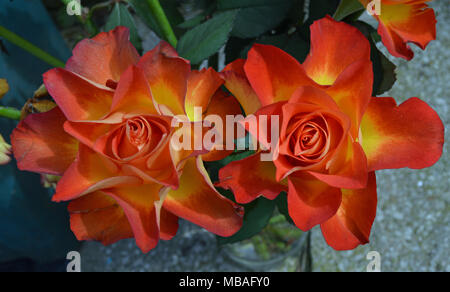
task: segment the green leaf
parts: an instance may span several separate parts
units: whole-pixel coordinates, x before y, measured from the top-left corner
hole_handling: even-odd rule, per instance
[[[294,34],[290,35],[286,33],[285,34],[270,36],[265,36],[260,39],[256,40],[254,43],[262,44],[271,45],[275,46],[283,50],[295,58],[300,62],[303,62],[307,55],[309,51],[309,45],[307,41],[302,38],[299,34]],[[240,57],[245,58],[253,43],[246,47],[243,51]]]
[[[371,47],[371,58],[373,65],[374,77],[373,92],[373,96],[380,95],[389,90],[390,90],[395,83],[396,79],[396,72],[395,74],[396,66],[380,51],[379,51],[374,42],[370,39]]]
[[[340,0],[312,0],[310,1],[309,10],[310,15],[309,13],[308,23],[312,23],[314,21],[322,18],[326,16],[327,15],[333,15],[335,12],[339,4]]]
[[[261,197],[251,203],[244,206],[245,212],[243,221],[244,220],[242,228],[234,235],[230,237],[218,237],[218,242],[221,244],[228,244],[237,242],[248,239],[259,233],[268,223],[272,215],[275,208],[275,202],[267,199],[263,197]]]
[[[279,3],[283,2],[287,2],[289,0],[218,0],[217,5],[218,9],[220,10],[233,9],[246,8],[250,8],[266,6],[273,6]]]
[[[278,210],[286,219],[289,223],[294,224],[294,223],[289,213],[288,208],[287,193],[285,192],[280,193],[275,200]]]
[[[363,11],[365,9],[364,7],[359,0],[341,0],[341,1],[335,13],[334,14],[333,18],[339,21],[343,20],[345,18],[357,12]]]
[[[373,65],[374,76],[373,93],[371,93],[375,96],[382,94],[392,88],[396,81],[396,66],[380,51],[378,49],[376,45],[377,40],[374,37],[376,33],[376,29],[364,22],[360,21],[355,21],[357,22],[351,23],[360,30],[368,39],[370,43],[371,49],[371,58]]]
[[[194,64],[198,64],[216,53],[222,46],[226,44],[233,26],[237,11],[233,10],[233,11],[224,12],[216,15],[211,19],[196,27],[186,32],[180,39],[177,46],[177,50],[180,55],[181,56],[189,60]]]
[[[184,29],[190,29],[200,24],[205,19],[205,15],[201,14],[200,14],[179,24],[178,27]]]
[[[382,52],[378,50],[379,56],[381,61],[381,65],[380,69],[382,70],[382,78],[377,91],[376,90],[376,95],[380,95],[388,91],[392,88],[395,83],[397,79],[396,74],[396,67]]]
[[[232,36],[243,38],[253,38],[259,36],[268,31],[274,28],[282,22],[287,17],[294,2],[293,0],[262,0],[258,1],[252,0],[235,1],[225,0],[218,0],[218,10],[240,9],[236,19],[234,27],[232,32]]]
[[[375,43],[381,42],[381,37],[378,33],[377,30],[374,29],[370,35],[372,39]]]
[[[107,31],[112,30],[118,26],[123,26],[127,27],[130,31],[130,40],[135,47],[141,51],[142,47],[141,41],[138,34],[134,20],[128,9],[126,5],[120,3],[116,3],[111,13],[108,18],[104,28],[106,32]]]

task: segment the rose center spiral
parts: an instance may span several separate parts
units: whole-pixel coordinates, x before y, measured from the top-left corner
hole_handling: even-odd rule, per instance
[[[125,126],[126,136],[130,143],[135,146],[139,148],[145,144],[149,140],[151,133],[151,127],[148,122],[148,121],[142,118],[135,118],[137,119],[132,119],[127,121]]]
[[[160,118],[147,116],[136,116],[125,121],[109,136],[110,154],[116,159],[120,161],[129,161],[143,156],[149,153],[159,145],[161,141],[167,134],[170,129],[169,126],[165,120]]]
[[[327,124],[325,120],[320,117],[314,117],[316,118],[306,120],[302,119],[298,120],[295,124],[293,133],[290,137],[289,143],[291,152],[296,158],[306,162],[310,162],[318,160],[324,156],[325,156],[328,150],[329,141]]]

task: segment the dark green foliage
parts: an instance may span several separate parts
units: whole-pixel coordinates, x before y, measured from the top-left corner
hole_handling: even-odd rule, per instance
[[[116,26],[123,26],[127,27],[130,31],[130,40],[135,47],[139,50],[143,49],[142,48],[141,41],[139,37],[135,23],[133,18],[125,4],[116,3],[111,13],[110,14],[104,27],[104,30],[107,31],[113,30]]]
[[[244,218],[244,222],[242,227],[235,235],[226,238],[222,237],[218,237],[219,243],[222,244],[227,244],[236,242],[248,239],[257,234],[267,225],[272,215],[275,208],[275,202],[262,197],[261,197],[248,204],[244,205],[245,213]]]
[[[220,48],[226,44],[233,26],[234,21],[236,17],[237,11],[232,10],[215,15],[213,18],[186,32],[181,38],[178,43],[177,48],[178,53],[183,57],[189,60],[194,64],[197,64],[208,58],[217,52]]]

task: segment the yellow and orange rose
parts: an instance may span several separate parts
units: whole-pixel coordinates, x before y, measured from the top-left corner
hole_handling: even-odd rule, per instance
[[[289,213],[297,227],[306,231],[319,224],[328,244],[338,250],[352,249],[359,245],[368,243],[372,224],[376,214],[377,197],[375,171],[387,168],[423,168],[433,165],[441,156],[444,137],[444,127],[435,111],[418,98],[412,98],[398,106],[392,97],[372,97],[373,76],[369,41],[355,28],[327,17],[314,23],[311,27],[311,51],[303,64],[276,47],[256,44],[250,51],[246,60],[237,60],[224,69],[222,73],[226,86],[241,103],[247,115],[252,114],[256,119],[247,118],[246,125],[251,134],[263,145],[271,135],[262,133],[250,124],[262,116],[279,116],[279,137],[273,161],[261,161],[262,150],[242,160],[232,162],[220,170],[218,186],[233,190],[238,203],[247,203],[261,196],[274,200],[282,191],[287,191]]]
[[[215,190],[203,165],[203,160],[218,160],[228,153],[215,151],[211,152],[177,149],[171,143],[173,138],[183,134],[180,129],[172,127],[172,121],[183,115],[192,126],[202,120],[193,120],[192,111],[195,106],[202,107],[204,114],[239,114],[241,110],[236,100],[221,91],[222,80],[215,70],[191,71],[189,62],[179,57],[171,46],[163,42],[151,51],[140,57],[129,41],[129,31],[122,26],[114,30],[80,42],[76,47],[65,68],[53,69],[44,74],[44,84],[58,106],[45,113],[29,114],[13,132],[11,138],[14,155],[20,169],[42,173],[62,176],[56,187],[54,201],[71,201],[69,205],[71,228],[79,240],[96,240],[109,244],[124,238],[135,237],[138,246],[145,252],[154,248],[160,239],[168,240],[174,236],[178,227],[178,217],[191,221],[218,235],[229,236],[238,231],[242,223],[242,212],[240,207],[222,196]]]

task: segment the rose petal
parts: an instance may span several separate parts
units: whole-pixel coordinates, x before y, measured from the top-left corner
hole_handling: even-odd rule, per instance
[[[262,106],[268,105],[280,101],[288,100],[297,88],[301,86],[311,85],[313,86],[317,84],[308,77],[304,69],[296,59],[280,49],[273,46],[256,44],[252,48],[248,54],[248,59],[244,66],[245,71],[249,81],[259,98]]]
[[[434,11],[425,4],[426,1],[414,1],[416,2],[404,3],[393,2],[389,3],[382,3],[382,14],[376,17],[379,21],[378,33],[380,34],[383,43],[391,54],[396,57],[400,57],[410,61],[415,55],[407,43],[409,42],[417,44],[423,51],[429,42],[436,39],[436,20]]]
[[[168,211],[164,208],[161,208],[160,219],[160,236],[162,240],[169,240],[173,238],[176,234],[178,229],[179,224],[178,223],[178,217],[174,215]]]
[[[306,103],[318,106],[325,110],[340,111],[339,107],[336,102],[330,95],[328,95],[326,91],[316,87],[308,86],[302,86],[297,89],[289,100],[289,103],[295,104],[296,103]]]
[[[78,142],[65,132],[64,133],[63,124],[67,120],[59,108],[54,108],[48,112],[32,114],[28,115],[13,131],[11,137],[11,142],[14,155],[16,159],[19,169],[42,173],[58,175],[62,175],[75,159],[78,148]]]
[[[382,42],[388,50],[390,54],[396,57],[400,57],[405,59],[409,61],[414,57],[414,53],[410,47],[410,46],[404,43],[403,39],[394,32],[390,30],[380,23],[377,31],[381,38]]]
[[[121,174],[118,168],[113,162],[90,149],[82,144],[80,144],[77,158],[67,170],[57,185],[56,192],[53,197],[52,200],[56,202],[72,200],[74,199],[95,191],[120,185],[140,184],[141,180],[135,177],[121,175]]]
[[[73,55],[68,61],[66,65],[66,69],[80,75],[101,85],[106,85],[108,80],[119,81],[121,75],[130,65],[135,64],[138,60],[140,56],[129,40],[129,32],[128,28],[122,27],[118,27],[110,32],[101,32],[92,39],[86,39],[79,42],[73,51]]]
[[[272,132],[272,128],[276,129],[276,125],[272,125],[272,116],[278,116],[279,130],[283,122],[282,108],[288,102],[282,101],[276,103],[265,106],[261,108],[251,116],[247,116],[245,120],[241,121],[240,123],[260,144],[266,149],[270,149],[271,143]],[[262,117],[267,117],[265,121]],[[267,123],[264,122],[267,121]]]
[[[318,179],[334,187],[340,188],[357,189],[366,187],[367,181],[367,172],[368,174],[367,159],[365,153],[361,146],[358,142],[354,142],[348,141],[348,143],[344,145],[342,150],[337,150],[341,152],[334,155],[329,165],[329,174],[313,171],[309,171],[309,173]]]
[[[377,97],[372,99],[361,124],[361,142],[368,159],[368,167],[370,171],[389,168],[401,168],[406,167],[417,169],[429,167],[438,161],[441,156],[444,142],[444,127],[442,122],[436,112],[424,102],[417,98],[411,98],[398,106],[393,98],[387,97]]]
[[[66,121],[64,124],[64,130],[69,134],[78,140],[82,143],[91,148],[94,148],[98,139],[108,134],[109,133],[113,132],[121,126],[121,124],[106,124],[94,122],[76,122]]]
[[[209,153],[202,155],[202,161],[215,161],[223,159],[233,152],[235,150],[226,150],[226,128],[227,126],[226,121],[226,117],[229,115],[236,116],[242,114],[241,108],[238,101],[234,97],[227,94],[221,90],[220,90],[215,93],[210,102],[208,106],[204,117],[212,115],[216,115],[220,117],[223,122],[223,129],[222,133],[217,133],[222,136],[223,146],[223,150],[216,150],[214,147]],[[238,137],[236,132],[234,137]]]
[[[172,46],[167,42],[163,40],[157,45],[157,46],[160,52],[165,55],[169,57],[177,57],[179,56],[175,48]]]
[[[93,240],[102,242],[105,245],[110,245],[120,240],[133,237],[133,233],[127,218],[122,209],[115,200],[101,191],[98,191],[81,198],[74,200],[69,204],[68,208],[70,215],[70,220],[71,228],[78,240]]]
[[[272,200],[276,198],[282,191],[287,191],[286,183],[278,183],[275,178],[276,170],[272,161],[261,161],[260,152],[238,161],[234,161],[219,170],[219,183],[216,185],[222,188],[232,190],[238,203],[245,204],[250,202],[261,196],[265,197]]]
[[[212,98],[215,93],[223,83],[223,81],[218,73],[214,69],[210,68],[208,69],[204,69],[200,71],[191,71],[189,76],[185,104],[186,113],[190,121],[197,121],[202,120],[202,116],[194,117],[194,107],[201,107],[201,113],[206,112]]]
[[[114,117],[121,123],[123,116],[158,114],[158,112],[154,104],[150,89],[145,76],[143,70],[135,66],[131,66],[123,74],[117,86],[111,106],[111,113],[107,119]]]
[[[179,57],[174,57],[166,54],[166,48],[159,44],[158,46],[144,55],[139,61],[137,66],[143,70],[149,83],[152,96],[157,103],[165,106],[175,115],[181,115],[185,114],[184,106],[187,89],[187,82],[190,72],[190,65],[188,61]]]
[[[96,120],[105,116],[109,111],[111,106],[113,95],[112,90],[97,86],[69,71],[63,69],[57,68],[46,72],[43,77],[45,86],[68,120],[74,121],[85,120]]]
[[[322,91],[312,87],[303,87],[293,95],[294,99],[282,106],[282,113],[280,155],[274,162],[277,168],[277,179],[280,180],[285,178],[293,172],[302,171],[314,171],[313,174],[327,172],[327,162],[334,157],[337,150],[342,149],[342,144],[348,139],[348,131],[350,127],[350,121],[342,112],[336,111],[337,107],[333,100]],[[288,153],[286,147],[289,147],[289,137],[295,133],[291,127],[292,121],[299,117],[303,117],[307,120],[309,116],[314,116],[321,117],[326,126],[323,130],[327,132],[325,155],[318,161],[311,163],[299,163],[302,161],[294,155],[283,155]],[[336,171],[341,170],[345,165],[343,162]],[[292,101],[306,101],[303,103],[295,103]],[[342,161],[345,162],[350,161],[351,165],[351,159]]]
[[[192,222],[206,229],[215,234],[226,237],[230,236],[237,232],[242,226],[242,213],[240,207],[219,194],[214,188],[204,167],[200,157],[187,160],[180,179],[180,187],[176,190],[171,190],[168,194],[164,201],[164,208],[177,216]]]
[[[204,147],[205,136],[210,127],[205,127],[202,121],[194,122],[190,122],[185,115],[182,119],[177,120],[180,124],[174,124],[173,131],[171,138],[172,145],[171,150],[171,155],[173,159],[175,166],[179,169],[181,169],[184,161],[195,156],[203,155],[210,151]],[[179,142],[182,145],[175,145]],[[202,129],[201,133],[198,129]]]
[[[342,202],[336,214],[330,219],[321,225],[322,232],[327,243],[336,250],[348,250],[353,249],[359,245],[368,243],[371,229],[373,223],[376,215],[377,197],[376,180],[375,173],[371,172],[369,176],[367,188],[356,190],[342,190]]]
[[[365,60],[370,61],[370,44],[363,34],[356,28],[343,22],[338,22],[334,20],[329,16],[314,22],[310,27],[311,33],[311,50],[303,65],[304,69],[311,78],[320,85],[332,85],[343,71],[354,62],[360,60]]]
[[[180,182],[177,167],[177,161],[171,147],[171,140],[166,136],[153,151],[147,155],[128,164],[124,164],[122,167],[124,174],[127,174],[140,177],[143,181],[148,183],[150,182],[157,183],[174,188],[178,188]]]
[[[289,186],[288,199],[288,207],[289,213],[295,224],[299,228],[304,231],[308,231],[315,226],[323,223],[334,215],[338,209],[341,203],[341,190],[338,188],[331,187],[327,184],[322,182],[311,176],[304,173],[289,176],[288,181]]]
[[[101,191],[98,191],[70,202],[68,208],[70,215],[71,228],[78,240],[93,240],[100,241],[105,245],[110,245],[122,239],[130,238],[134,237],[133,231],[125,214],[122,208],[112,197]],[[164,240],[168,240],[174,237],[178,228],[178,219],[179,218],[162,208],[160,216],[160,237]]]
[[[144,185],[119,187],[115,187],[104,191],[106,193],[116,200],[118,204],[122,207],[124,212],[127,217],[134,234],[135,239],[138,246],[145,254],[156,246],[159,240],[159,210],[156,205],[160,198],[161,185],[157,184],[146,184]]]
[[[359,128],[361,120],[372,96],[373,84],[373,79],[372,62],[365,60],[361,60],[353,63],[342,72],[331,87],[326,90],[327,94],[331,96],[338,105],[342,112],[346,114],[351,119],[351,133],[353,137],[357,137],[359,133]]]
[[[221,74],[222,77],[225,81],[225,87],[234,95],[241,105],[246,115],[252,114],[258,110],[261,106],[261,102],[255,92],[252,88],[245,74],[244,69],[245,60],[239,59],[231,63],[225,67]]]

